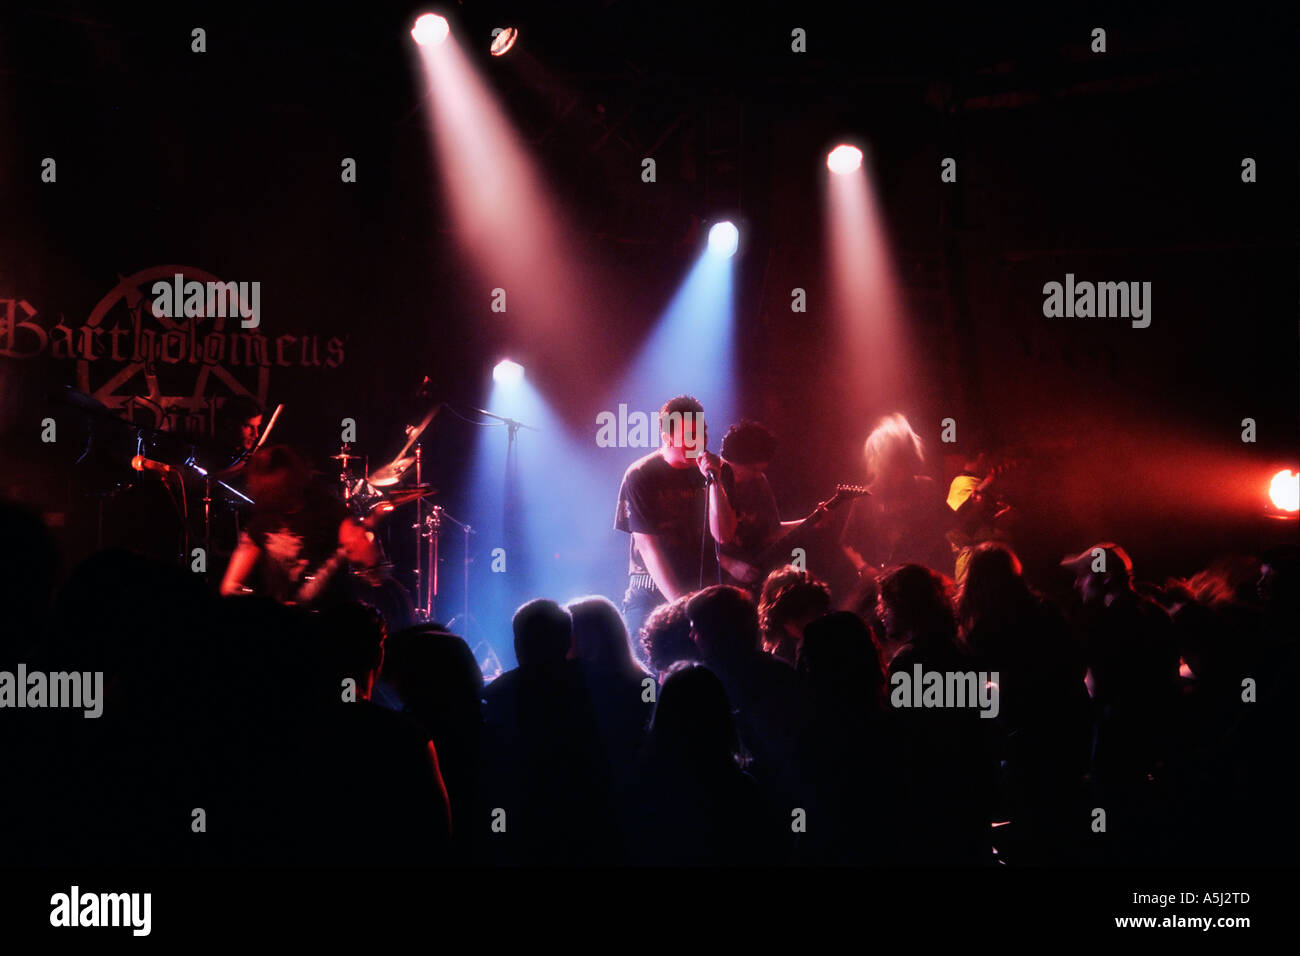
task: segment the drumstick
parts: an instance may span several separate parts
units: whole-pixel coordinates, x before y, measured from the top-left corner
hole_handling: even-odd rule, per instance
[[[253,454],[260,449],[266,441],[283,408],[283,403],[277,405],[270,419],[253,450]]]

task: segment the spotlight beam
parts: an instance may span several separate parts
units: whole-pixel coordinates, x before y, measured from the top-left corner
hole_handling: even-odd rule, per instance
[[[509,290],[509,312],[517,339],[545,348],[545,344],[575,333],[591,289],[598,285],[574,244],[572,227],[550,193],[536,165],[495,96],[454,36],[437,46],[417,46],[428,90],[434,171],[440,179],[453,225],[456,242],[489,287]]]

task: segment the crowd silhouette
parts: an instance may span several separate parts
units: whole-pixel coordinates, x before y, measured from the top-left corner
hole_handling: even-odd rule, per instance
[[[1134,579],[1123,551],[1114,545],[1105,575],[1077,565],[1074,601],[1051,601],[1027,582],[1015,553],[996,543],[975,550],[959,594],[945,574],[914,564],[891,568],[844,596],[794,567],[772,573],[757,601],[741,589],[715,585],[656,609],[635,636],[606,597],[528,601],[512,620],[517,665],[487,685],[466,642],[433,623],[390,633],[380,612],[355,602],[310,611],[249,596],[217,598],[190,572],[124,551],[101,552],[61,577],[52,536],[36,515],[0,503],[6,549],[0,587],[5,610],[0,670],[103,671],[104,715],[87,720],[79,710],[0,710],[0,750],[9,773],[0,793],[0,860],[8,864],[175,863],[698,865],[804,864],[997,866],[1291,863],[1297,831],[1287,783],[1296,674],[1297,548],[1220,561],[1194,577],[1155,584]],[[998,672],[999,713],[989,720],[970,708],[900,708],[891,704],[891,676],[924,670]]]

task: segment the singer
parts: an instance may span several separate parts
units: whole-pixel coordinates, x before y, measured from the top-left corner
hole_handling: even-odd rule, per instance
[[[629,584],[624,598],[623,613],[636,654],[642,654],[638,636],[642,624],[655,607],[718,581],[716,545],[732,543],[738,523],[729,498],[734,492],[733,470],[708,449],[703,405],[693,396],[681,395],[666,401],[659,413],[661,444],[657,450],[633,463],[626,471],[619,491],[614,528],[629,534]]]

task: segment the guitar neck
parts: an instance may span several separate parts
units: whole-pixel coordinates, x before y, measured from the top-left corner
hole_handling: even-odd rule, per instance
[[[298,603],[309,603],[319,597],[345,559],[345,549],[340,546],[333,555],[318,567],[314,574],[305,578],[297,593],[296,599]]]
[[[868,494],[867,490],[861,486],[847,485],[837,485],[834,495],[826,501],[819,504],[815,510],[796,525],[786,531],[775,541],[762,550],[756,563],[765,566],[771,566],[776,562],[784,563],[785,559],[784,552],[788,549],[790,540],[800,534],[818,518],[819,511],[829,512],[844,502]]]
[[[758,556],[756,563],[765,566],[771,565],[778,560],[787,551],[790,540],[801,533],[813,520],[814,516],[809,516],[801,521],[795,526],[787,530],[775,541],[764,548]]]
[[[777,540],[763,548],[754,557],[738,548],[725,548],[719,551],[724,568],[734,579],[752,587],[761,581],[770,570],[788,562],[790,542],[816,520],[820,511],[828,512],[844,501],[870,494],[865,487],[841,484],[836,486],[835,494],[825,502],[821,502],[811,514],[781,534]]]
[[[308,603],[318,598],[345,560],[347,555],[347,548],[341,544],[332,555],[318,567],[314,574],[305,579],[297,594],[297,602]],[[373,530],[392,509],[381,512],[374,512],[361,523],[361,527],[368,532]]]

